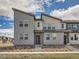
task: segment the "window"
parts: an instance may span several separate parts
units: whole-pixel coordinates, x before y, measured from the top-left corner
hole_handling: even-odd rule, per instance
[[[38,27],[40,27],[40,23],[38,21],[37,26]]]
[[[48,24],[48,30],[51,30],[51,24]]]
[[[53,40],[57,39],[56,38],[56,33],[52,33]]]
[[[56,37],[53,37],[53,40],[56,40]]]
[[[46,27],[44,25],[43,29],[46,30]]]
[[[72,24],[74,23],[70,24],[67,24],[68,29],[73,30],[78,30],[78,26],[79,28],[78,24]]]
[[[19,24],[20,27],[24,27],[23,26],[22,22],[21,24]]]
[[[20,40],[23,40],[23,37],[20,37]]]
[[[46,30],[47,30],[47,24],[45,22],[43,25],[43,29]]]
[[[23,27],[23,22],[21,20],[19,23],[19,27]]]
[[[73,40],[73,37],[71,37],[71,40]]]
[[[73,24],[73,30],[77,30],[77,24]]]
[[[54,24],[46,23],[43,25],[43,29],[46,30],[51,30],[55,29],[55,25]]]
[[[72,24],[69,24],[67,25],[68,29],[72,30]]]
[[[64,24],[62,24],[62,28],[64,28]]]
[[[19,39],[22,40],[23,40],[23,34],[20,34],[20,35]]]
[[[46,40],[50,40],[50,34],[46,34]]]
[[[51,24],[52,30],[56,29],[55,28],[55,24]]]
[[[52,27],[48,26],[48,30],[51,30],[51,28]]]
[[[25,37],[25,40],[28,40],[28,37]]]
[[[24,40],[28,40],[28,34],[25,34],[24,38],[26,39]]]
[[[55,27],[52,27],[52,29],[55,29]]]
[[[26,27],[28,27],[28,24],[23,25]]]
[[[75,33],[74,38],[75,40],[79,40],[78,39],[76,35]]]
[[[50,37],[46,37],[47,40],[50,40]]]

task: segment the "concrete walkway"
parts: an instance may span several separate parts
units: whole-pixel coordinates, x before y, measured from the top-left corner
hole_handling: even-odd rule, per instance
[[[35,52],[42,52],[42,49],[40,45],[36,45],[34,49]]]
[[[0,52],[0,54],[65,54],[63,53],[67,54],[65,53],[69,54],[74,53],[78,53],[79,55],[79,52]]]
[[[69,45],[65,46],[70,49],[74,52],[79,52],[79,49],[72,47],[74,46]]]

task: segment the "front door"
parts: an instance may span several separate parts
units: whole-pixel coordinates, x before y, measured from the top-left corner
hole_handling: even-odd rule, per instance
[[[66,46],[67,42],[67,37],[68,36],[64,35],[64,43]]]
[[[36,35],[35,43],[36,45],[40,45],[41,44],[41,40],[40,35]]]

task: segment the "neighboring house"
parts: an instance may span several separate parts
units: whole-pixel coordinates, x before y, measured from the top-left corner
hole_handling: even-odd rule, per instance
[[[71,20],[73,21],[67,20],[65,21],[57,18],[55,17],[50,16],[43,13],[41,15],[41,19],[36,19],[35,16],[29,13],[24,12],[16,9],[12,9],[14,10],[14,45],[26,45],[33,46],[33,47],[37,45],[43,46],[44,45],[59,45],[74,44],[79,44],[79,21]]]

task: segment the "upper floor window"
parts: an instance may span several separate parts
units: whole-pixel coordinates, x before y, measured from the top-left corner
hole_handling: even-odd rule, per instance
[[[42,28],[45,30],[48,28],[45,26]]]
[[[38,21],[37,26],[38,27],[40,27],[40,23]]]
[[[48,24],[48,30],[51,30],[51,24]]]
[[[69,30],[70,29],[71,31],[72,27],[72,24],[68,24],[67,26]]]
[[[23,27],[23,22],[21,21],[20,20],[19,27]]]
[[[64,28],[64,24],[62,24],[62,28]]]
[[[73,24],[73,29],[76,30],[77,30],[77,24]]]
[[[24,24],[25,27],[28,27],[28,24]]]
[[[51,30],[55,29],[55,25],[54,24],[46,23],[48,24],[44,24],[43,27],[44,30]]]
[[[78,30],[78,24],[67,24],[67,29],[74,30]]]
[[[52,27],[48,26],[48,30],[51,30],[51,28]]]
[[[52,27],[52,29],[55,29],[55,27]]]

